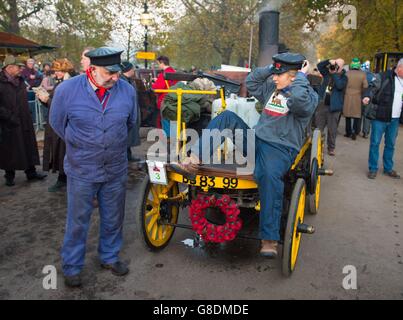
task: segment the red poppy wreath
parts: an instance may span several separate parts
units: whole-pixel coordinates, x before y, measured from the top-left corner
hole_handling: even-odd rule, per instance
[[[192,224],[193,230],[199,234],[205,242],[222,243],[234,240],[242,227],[242,222],[240,218],[240,211],[235,202],[227,194],[218,199],[214,196],[199,195],[196,200],[192,201],[189,211],[190,219]],[[222,225],[217,225],[209,222],[206,217],[207,209],[210,208],[218,208],[225,216],[226,222]]]

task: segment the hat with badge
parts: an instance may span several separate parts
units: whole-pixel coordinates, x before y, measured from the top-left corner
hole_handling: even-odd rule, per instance
[[[90,51],[85,54],[91,61],[91,65],[98,66],[106,68],[109,72],[118,72],[122,70],[121,61],[121,55],[124,51],[115,48],[109,47],[101,47]]]
[[[23,66],[25,66],[24,60],[22,57],[16,56],[18,57],[11,55],[7,55],[4,60],[3,63],[3,68],[4,68],[10,65]]]
[[[291,70],[301,70],[306,59],[306,57],[300,54],[296,53],[292,53],[286,52],[288,53],[283,53],[273,56],[273,62],[272,73],[275,74],[282,74],[287,72]]]

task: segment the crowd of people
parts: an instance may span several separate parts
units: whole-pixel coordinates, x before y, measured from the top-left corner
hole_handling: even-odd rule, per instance
[[[394,153],[396,141],[398,134],[399,123],[403,122],[402,104],[403,64],[403,59],[398,62],[397,66],[386,72],[378,74],[371,73],[369,62],[362,63],[355,57],[347,68],[343,59],[339,58],[334,60],[325,60],[319,63],[317,70],[310,79],[313,87],[317,89],[320,101],[315,117],[315,125],[323,131],[327,126],[327,143],[328,153],[331,157],[336,155],[336,142],[338,129],[342,114],[345,118],[345,137],[355,141],[361,132],[364,139],[370,138],[370,145],[368,179],[375,179],[379,168],[379,150],[382,139],[385,134],[385,149],[383,158],[384,168],[384,174],[399,180],[400,176],[394,169]]]
[[[122,233],[124,215],[128,162],[137,160],[131,152],[131,147],[140,144],[139,129],[141,120],[133,64],[121,61],[122,51],[107,47],[85,49],[82,54],[80,74],[75,73],[73,65],[68,59],[58,59],[44,66],[42,75],[35,68],[35,61],[29,58],[25,63],[13,55],[6,56],[0,75],[0,169],[5,171],[6,186],[15,185],[15,170],[24,170],[29,181],[43,180],[48,175],[35,171],[40,159],[29,105],[31,90],[49,112],[49,120],[45,128],[43,159],[43,170],[59,173],[55,184],[49,187],[50,193],[67,189],[67,221],[62,253],[62,265],[66,286],[75,287],[82,285],[81,272],[84,266],[87,236],[95,198],[98,203],[101,221],[100,228],[99,255],[102,267],[111,270],[114,275],[123,276],[129,272],[128,266],[120,260],[119,255],[123,240]],[[337,131],[342,113],[346,120],[346,137],[356,141],[362,130],[363,138],[368,138],[371,131],[368,179],[375,179],[378,171],[379,149],[382,138],[385,135],[384,174],[393,178],[401,178],[394,168],[393,158],[399,125],[402,121],[403,71],[403,58],[394,69],[378,75],[371,74],[366,65],[362,66],[358,59],[353,59],[348,71],[342,58],[324,60],[309,74],[310,64],[302,54],[283,53],[275,56],[273,65],[254,70],[246,80],[248,90],[264,107],[259,123],[254,129],[256,136],[256,164],[254,175],[261,193],[267,195],[261,199],[260,234],[262,240],[261,255],[275,259],[277,253],[283,198],[283,177],[289,169],[303,144],[305,130],[314,118],[314,125],[324,132],[327,126],[327,146],[329,156],[336,156]],[[245,133],[249,127],[235,114],[227,110],[210,122],[207,129],[242,129]],[[170,164],[174,171],[193,177],[199,168],[201,155],[211,151],[200,143],[199,152],[179,163]],[[168,57],[160,56],[157,61],[161,73],[153,81],[153,89],[168,89],[176,83],[164,78],[167,73],[174,72]],[[169,136],[169,122],[160,117],[157,124]],[[165,96],[159,94],[157,106],[160,111]]]
[[[32,138],[36,136],[31,124],[36,122],[35,104],[40,103],[45,123],[44,132],[43,171],[48,172],[59,173],[56,183],[48,188],[49,192],[64,191],[67,184],[67,178],[64,171],[64,160],[66,149],[64,142],[53,130],[48,121],[49,112],[51,108],[53,96],[58,86],[65,81],[78,75],[85,74],[90,67],[90,60],[85,54],[96,48],[87,47],[82,51],[80,71],[76,72],[73,63],[67,59],[57,59],[51,63],[44,63],[41,70],[34,59],[30,58],[25,61],[21,58],[10,55],[3,61],[2,75],[8,79],[9,85],[13,83],[21,89],[10,87],[9,93],[15,93],[17,104],[25,105],[25,99],[28,104],[28,113],[25,107],[15,106],[15,110],[2,110],[6,113],[10,112],[21,117],[26,117],[22,121],[24,126],[17,126],[13,132],[5,120],[0,122],[0,139],[9,140],[8,150],[15,150],[19,148],[20,157],[8,157],[8,163],[0,167],[6,171],[6,186],[15,186],[15,170],[24,170],[31,173],[33,164],[39,165],[39,160],[29,161],[27,165],[19,165],[29,154],[38,153],[37,142]],[[127,153],[129,162],[140,162],[141,158],[132,155],[131,148],[140,144],[139,130],[140,122],[129,133]],[[121,63],[125,68],[121,73],[121,78],[134,86],[134,65],[129,62]],[[15,138],[20,131],[29,137],[23,151],[20,143],[16,143],[11,137]],[[29,181],[46,179],[47,173],[36,173],[36,178]]]

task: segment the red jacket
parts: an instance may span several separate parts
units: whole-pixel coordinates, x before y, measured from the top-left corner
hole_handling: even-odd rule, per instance
[[[168,88],[164,77],[166,73],[174,73],[177,71],[171,67],[168,67],[164,72],[160,73],[156,81],[152,86],[152,89],[156,90],[157,89],[163,90]],[[157,104],[158,109],[161,109],[161,106],[166,94],[157,94],[158,99]],[[178,81],[174,81],[170,80],[171,81],[168,81],[170,87],[174,86]]]

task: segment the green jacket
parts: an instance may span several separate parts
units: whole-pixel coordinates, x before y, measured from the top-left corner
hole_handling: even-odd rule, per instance
[[[201,106],[204,99],[204,95],[187,94],[182,95],[182,121],[188,124],[199,120],[201,112]],[[178,99],[177,94],[171,93],[165,96],[161,109],[163,118],[172,121],[177,121],[177,105]],[[194,90],[189,86],[181,82],[169,88],[173,90],[180,88],[184,90]]]

